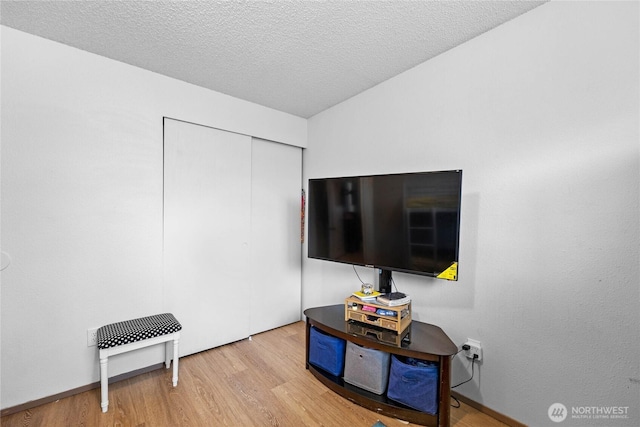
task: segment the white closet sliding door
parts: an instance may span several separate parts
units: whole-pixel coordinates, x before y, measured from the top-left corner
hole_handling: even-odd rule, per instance
[[[181,355],[191,354],[244,338],[249,335],[249,318],[246,314],[246,299],[251,290],[249,279],[249,252],[251,209],[251,137],[165,118],[164,125],[164,246],[165,307],[183,324],[180,346]]]
[[[300,320],[301,314],[301,262],[300,215],[302,160],[300,148],[262,140],[254,138],[252,148],[252,198],[251,221],[251,279],[252,297],[249,301],[252,334],[271,329]]]

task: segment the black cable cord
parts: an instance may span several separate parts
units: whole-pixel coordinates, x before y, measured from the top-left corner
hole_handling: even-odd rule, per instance
[[[460,408],[461,405],[459,400],[454,396],[450,396],[452,400],[453,399],[457,404],[458,405],[451,404],[452,407],[456,408]]]
[[[397,293],[398,291],[398,290],[397,286],[393,277],[391,277],[392,287],[394,287],[396,291]]]
[[[360,277],[356,269],[355,270],[355,266],[356,265],[352,264],[353,269],[356,275],[361,283],[364,284],[363,280]]]
[[[455,388],[467,382],[471,381],[472,378],[473,380],[474,372],[474,367],[476,358],[475,356],[472,360],[472,370],[471,377],[467,380],[460,383],[456,385],[451,387],[451,389]],[[451,395],[450,397],[455,401],[455,404],[451,402],[451,407],[456,408],[460,408],[461,405],[460,402],[455,396]],[[456,354],[456,356],[461,352],[470,348],[465,344],[462,347]]]
[[[477,357],[474,356],[473,360],[472,358],[472,368],[471,377],[468,379],[456,385],[451,387],[451,389],[455,388],[472,380],[474,375],[474,371],[475,361]]]

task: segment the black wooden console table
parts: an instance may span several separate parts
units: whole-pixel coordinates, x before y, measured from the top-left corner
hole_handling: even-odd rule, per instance
[[[451,356],[457,354],[458,348],[439,327],[413,320],[410,326],[409,339],[397,344],[381,341],[375,336],[354,333],[353,325],[345,319],[344,304],[312,308],[303,311],[306,317],[306,367],[316,378],[333,391],[350,400],[364,407],[388,416],[418,424],[436,427],[448,427],[450,416],[450,368]],[[389,399],[384,395],[378,395],[344,382],[342,378],[334,376],[309,364],[309,338],[311,325],[331,335],[359,345],[393,354],[436,362],[439,365],[438,413],[433,415],[415,410]]]

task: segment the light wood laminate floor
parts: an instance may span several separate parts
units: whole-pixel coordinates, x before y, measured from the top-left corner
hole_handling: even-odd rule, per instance
[[[109,388],[109,412],[102,413],[100,407],[100,390],[95,389],[27,410],[2,417],[0,423],[3,427],[28,426],[66,427],[71,426],[279,426],[338,426],[369,427],[379,420],[389,427],[412,426],[407,423],[377,414],[348,401],[326,388],[305,369],[305,322],[298,322],[293,324],[253,336],[251,340],[244,340],[180,359],[179,385],[175,388],[171,385],[171,370],[160,369],[111,384]],[[500,427],[504,424],[462,403],[461,408],[451,408],[451,427]]]

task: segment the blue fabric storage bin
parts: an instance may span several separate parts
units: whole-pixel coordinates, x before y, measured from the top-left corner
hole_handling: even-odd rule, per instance
[[[387,397],[414,409],[431,414],[436,414],[438,409],[438,366],[436,363],[424,361],[416,359],[402,358],[392,355]]]
[[[344,368],[345,342],[343,339],[329,335],[313,327],[310,328],[309,359],[309,363],[326,371],[335,376],[341,376]]]

